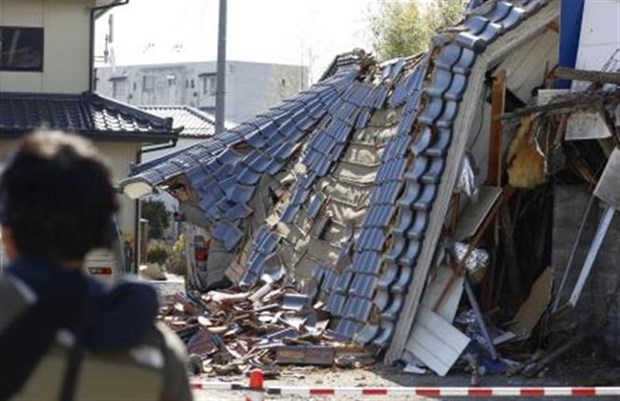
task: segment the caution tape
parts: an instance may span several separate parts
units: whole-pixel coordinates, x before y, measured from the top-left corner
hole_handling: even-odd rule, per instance
[[[211,382],[192,382],[192,388],[196,390],[223,390],[262,393],[268,395],[332,396],[348,395],[363,396],[389,396],[393,395],[404,396],[447,397],[582,397],[605,396],[620,396],[620,387],[381,387],[373,388],[351,387],[301,387],[291,386],[265,387],[259,388],[233,383]]]

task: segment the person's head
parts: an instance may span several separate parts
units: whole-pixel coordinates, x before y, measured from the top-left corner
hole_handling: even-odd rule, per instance
[[[0,176],[0,222],[2,226],[2,238],[9,261],[19,256],[29,256],[50,259],[61,262],[82,262],[90,249],[109,246],[111,239],[110,221],[118,207],[114,188],[111,183],[110,173],[102,157],[91,142],[78,136],[58,131],[41,130],[27,136],[19,141]]]

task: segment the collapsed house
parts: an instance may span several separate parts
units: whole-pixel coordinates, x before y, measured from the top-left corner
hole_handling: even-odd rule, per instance
[[[328,314],[330,336],[378,350],[387,362],[421,363],[444,375],[474,339],[494,361],[501,343],[529,338],[543,315],[549,318],[551,309],[564,310],[565,290],[586,280],[565,267],[578,262],[569,249],[577,236],[569,219],[590,214],[576,210],[576,190],[588,201],[591,192],[618,209],[618,155],[618,94],[595,82],[585,94],[552,97],[553,69],[558,63],[560,0],[517,0],[485,2],[467,12],[462,22],[435,35],[428,53],[380,63],[361,50],[337,57],[318,83],[291,100],[200,144],[137,167],[133,176],[122,183],[123,192],[134,198],[165,189],[179,200],[180,208],[209,249],[205,265],[190,278],[194,288],[205,289],[224,275],[241,289],[255,288],[277,279],[283,271],[316,306]],[[581,121],[581,132],[595,124],[608,129],[609,134],[564,146],[571,118]],[[557,205],[573,202],[563,215],[553,211]],[[506,323],[502,331],[492,330],[488,322]],[[608,211],[601,224],[608,228],[614,212]],[[586,122],[578,114],[588,112],[598,117]],[[573,247],[585,256],[589,244]],[[552,301],[552,288],[562,289]],[[572,293],[568,305],[576,304]]]

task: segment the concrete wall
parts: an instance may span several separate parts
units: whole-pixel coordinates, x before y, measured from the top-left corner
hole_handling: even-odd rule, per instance
[[[141,105],[187,105],[211,112],[215,110],[215,93],[204,91],[204,77],[216,73],[216,62],[198,62],[194,63],[126,66],[96,68],[96,92],[130,104]],[[292,96],[309,85],[307,67],[233,61],[228,61],[226,69],[226,120],[238,123],[247,120],[284,99]],[[128,90],[122,94],[114,93],[115,80],[118,86],[124,86]],[[146,80],[153,80],[153,90],[144,86]]]
[[[0,91],[66,93],[79,93],[88,89],[89,70],[90,20],[90,0],[0,0],[0,26],[40,27],[44,28],[44,51],[43,72],[0,72]]]

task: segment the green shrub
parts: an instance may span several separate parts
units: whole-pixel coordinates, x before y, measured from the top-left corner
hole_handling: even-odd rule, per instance
[[[175,243],[172,248],[172,252],[170,256],[169,263],[169,272],[178,275],[185,276],[187,271],[187,260],[185,252],[185,244],[184,235],[181,235]]]
[[[155,244],[156,245],[149,245],[147,252],[147,263],[156,263],[161,265],[165,264],[169,257],[169,252],[164,246]]]

